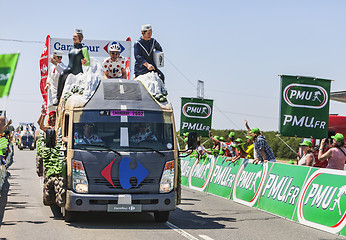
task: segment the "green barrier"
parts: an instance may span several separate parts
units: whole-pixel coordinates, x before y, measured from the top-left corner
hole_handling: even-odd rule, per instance
[[[344,171],[328,169],[321,169],[311,168],[311,172],[302,189],[297,204],[297,209],[293,220],[306,225],[332,233],[339,233],[345,236],[346,232],[345,226],[346,222],[346,172]]]
[[[259,208],[286,218],[292,219],[298,198],[299,194],[308,174],[310,170],[310,167],[283,164],[275,163],[269,173],[262,192],[258,207]]]
[[[189,187],[195,190],[202,191],[206,191],[210,179],[215,165],[215,157],[212,155],[208,155],[208,157],[198,160],[195,161],[192,166],[190,172],[188,180],[189,184]]]
[[[180,159],[181,169],[181,185],[186,186],[188,187],[189,185],[188,180],[191,169],[193,165],[196,160],[196,158],[187,156],[189,157],[182,158]]]
[[[216,162],[212,176],[210,180],[207,192],[216,195],[226,198],[230,198],[230,196],[234,181],[240,166],[242,165],[243,161],[242,159],[241,159],[234,163],[228,162],[226,157],[218,157]]]
[[[260,197],[268,172],[273,163],[269,162],[263,164],[253,165],[251,160],[245,160],[239,170],[237,174],[232,192],[232,199],[237,202],[249,206],[254,207],[258,201]]]

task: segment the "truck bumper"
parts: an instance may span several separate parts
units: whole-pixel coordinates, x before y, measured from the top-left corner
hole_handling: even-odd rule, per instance
[[[70,190],[67,190],[66,195],[66,202],[65,209],[69,211],[92,211],[107,212],[108,206],[110,204],[117,204],[118,202],[119,194],[110,195],[92,194],[79,194],[74,192]],[[136,204],[141,205],[142,212],[155,211],[170,211],[175,210],[176,206],[175,201],[175,192],[173,191],[166,194],[131,194],[132,204]]]

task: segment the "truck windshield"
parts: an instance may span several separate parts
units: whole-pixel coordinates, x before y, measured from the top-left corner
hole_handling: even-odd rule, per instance
[[[158,151],[171,150],[174,148],[173,143],[173,128],[171,118],[171,113],[148,111],[131,111],[109,110],[98,110],[92,111],[88,111],[74,112],[74,122],[73,126],[74,138],[74,149],[79,149],[98,150],[103,149],[96,146],[97,144],[105,146],[117,151]]]

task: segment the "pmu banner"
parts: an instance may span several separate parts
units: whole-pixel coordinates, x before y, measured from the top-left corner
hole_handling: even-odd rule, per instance
[[[280,134],[284,136],[310,137],[318,139],[327,137],[328,133],[329,101],[330,97],[330,84],[331,80],[308,77],[295,76],[281,75],[281,97],[280,120]]]
[[[188,132],[197,132],[197,135],[207,137],[211,128],[212,116],[213,100],[208,99],[194,98],[190,98],[182,97],[181,117],[180,134]]]
[[[261,196],[258,207],[259,208],[286,218],[291,219],[294,213],[300,192],[310,170],[310,167],[293,165],[287,164],[279,164],[275,163],[272,168],[265,183]]]
[[[194,161],[189,174],[188,183],[190,188],[195,190],[202,191],[207,191],[207,187],[209,183],[215,164],[215,157],[212,155],[208,155],[208,157],[199,159],[199,160]]]
[[[234,163],[227,161],[229,158],[219,156],[217,159],[212,176],[211,176],[207,192],[216,195],[226,198],[230,198],[231,191],[238,171],[243,162],[243,159],[240,159]]]
[[[298,222],[315,228],[333,233],[341,233],[341,235],[346,235],[346,231],[345,227],[346,223],[346,172],[344,171],[329,169],[322,169],[311,168],[311,171],[307,180],[302,188],[297,205],[296,215],[293,220],[298,221]]]
[[[19,53],[14,53],[16,54],[6,54],[0,55],[0,97],[7,96],[9,95],[10,90],[17,63],[19,57]]]
[[[186,186],[188,187],[189,185],[188,181],[191,169],[194,164],[195,161],[197,161],[197,158],[188,156],[180,159],[181,171],[181,185]]]
[[[240,167],[235,179],[234,186],[232,192],[232,199],[237,202],[248,206],[255,207],[260,197],[269,170],[273,163],[269,162],[261,164],[255,165],[252,164],[253,160],[244,160],[241,167]]]
[[[45,44],[40,59],[39,63],[40,65],[40,74],[41,78],[40,83],[40,91],[42,95],[42,96],[46,106],[47,104],[47,91],[45,90],[48,73],[49,67],[48,69],[49,63],[49,45],[50,37],[51,36],[47,35]]]

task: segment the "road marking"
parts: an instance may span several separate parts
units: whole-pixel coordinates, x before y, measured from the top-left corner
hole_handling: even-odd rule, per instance
[[[200,235],[198,236],[206,240],[213,240],[215,239],[208,237],[210,236],[204,235]]]
[[[169,222],[166,222],[166,225],[172,229],[176,232],[188,239],[191,240],[199,240],[190,234],[179,228],[173,224]]]
[[[124,86],[122,85],[118,86],[120,87],[120,93],[123,94],[124,94]]]

